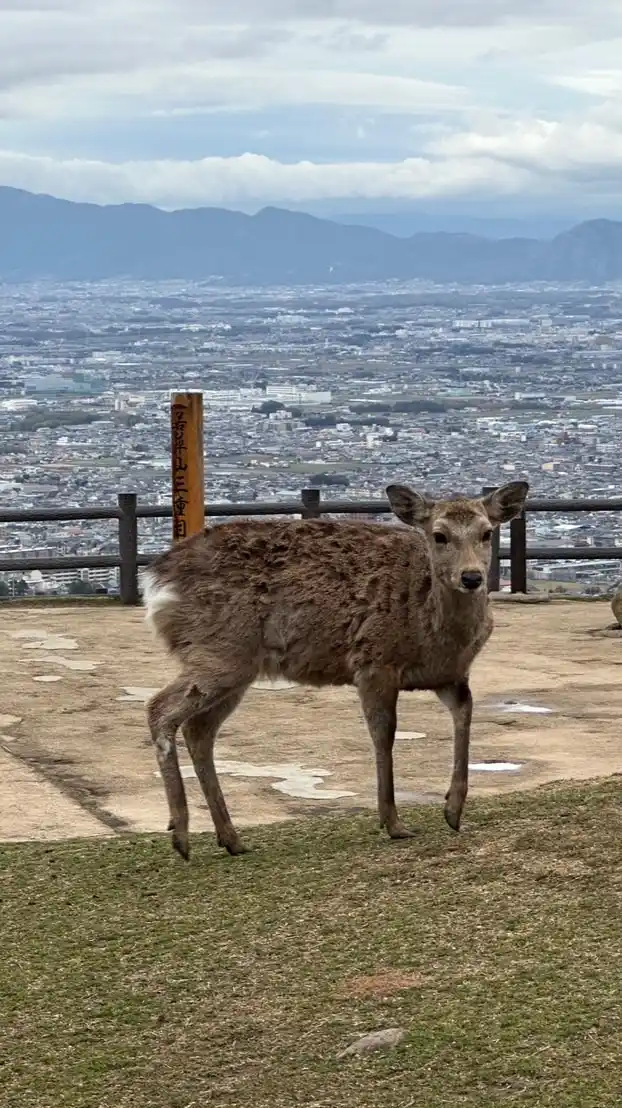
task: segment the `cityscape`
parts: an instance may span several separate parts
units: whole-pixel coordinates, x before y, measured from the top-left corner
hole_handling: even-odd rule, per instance
[[[525,285],[489,287],[409,282],[297,288],[227,288],[217,282],[140,282],[125,280],[92,283],[37,282],[0,285],[0,500],[4,510],[115,507],[118,492],[136,492],[140,505],[170,505],[170,391],[199,388],[204,396],[206,503],[295,500],[303,488],[321,488],[330,498],[365,499],[382,497],[387,483],[398,480],[434,495],[470,492],[516,478],[528,479],[533,497],[611,497],[618,493],[618,442],[622,413],[622,286]],[[117,554],[116,521],[0,525],[0,559]],[[615,512],[577,515],[533,514],[528,517],[528,541],[569,547],[622,546],[622,520]],[[0,596],[119,592],[118,569],[40,571],[1,573]],[[529,588],[597,594],[611,592],[620,578],[618,561],[591,559],[529,564]],[[150,555],[171,543],[170,520],[142,519],[139,525],[139,553]]]

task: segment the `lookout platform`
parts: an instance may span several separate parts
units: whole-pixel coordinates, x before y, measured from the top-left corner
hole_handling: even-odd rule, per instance
[[[165,830],[168,817],[164,794],[146,724],[144,700],[171,677],[175,667],[144,624],[142,610],[92,604],[17,606],[3,605],[0,638],[0,840],[55,839]],[[587,778],[622,772],[622,635],[602,633],[613,621],[607,602],[559,601],[540,604],[495,602],[495,633],[472,671],[475,708],[471,757],[471,796],[528,788],[558,779]],[[275,822],[312,813],[375,806],[375,771],[371,747],[354,690],[269,686],[252,688],[236,713],[224,725],[217,748],[218,767],[232,816],[238,826]],[[452,752],[450,716],[432,694],[414,693],[400,696],[396,765],[397,800],[403,805],[441,802],[449,780]],[[213,828],[184,746],[179,742],[194,832]]]

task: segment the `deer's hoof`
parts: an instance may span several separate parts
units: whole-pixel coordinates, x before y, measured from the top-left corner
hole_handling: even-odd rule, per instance
[[[185,861],[189,861],[190,854],[189,837],[187,833],[177,831],[173,829],[172,840],[172,844],[173,848]]]
[[[447,804],[444,809],[444,817],[449,827],[455,832],[459,832],[461,820],[461,811],[453,809]]]
[[[250,848],[246,847],[239,838],[235,837],[227,841],[221,839],[219,835],[217,838],[218,846],[225,849],[231,856],[236,856],[251,853]]]
[[[388,828],[387,829],[389,836],[392,840],[402,840],[411,839],[416,837],[416,832],[409,829],[399,822],[393,826]]]

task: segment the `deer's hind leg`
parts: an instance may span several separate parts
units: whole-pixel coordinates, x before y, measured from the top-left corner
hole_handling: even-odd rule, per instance
[[[172,846],[187,861],[189,857],[189,818],[185,789],[180,770],[176,746],[177,729],[201,709],[201,696],[182,675],[174,680],[151,698],[147,706],[147,717],[152,740],[154,744],[169,808],[168,830],[172,832]]]
[[[208,805],[216,832],[218,845],[225,848],[232,856],[247,852],[233,824],[221,789],[214,762],[214,747],[218,731],[226,719],[236,708],[248,687],[246,681],[243,686],[220,695],[216,689],[205,703],[201,712],[186,721],[182,726],[183,735],[200,785]]]

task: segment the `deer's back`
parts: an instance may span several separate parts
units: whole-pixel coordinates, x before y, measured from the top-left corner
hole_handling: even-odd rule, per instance
[[[232,654],[253,651],[261,658],[260,669],[266,673],[288,673],[291,678],[321,684],[350,682],[355,665],[381,663],[382,652],[394,655],[396,642],[407,648],[406,635],[412,636],[410,614],[414,605],[424,606],[432,585],[426,540],[414,532],[403,528],[365,522],[240,520],[213,527],[173,547],[152,564],[152,579],[175,594],[177,603],[162,611],[156,624],[172,651],[187,658],[199,648]]]

